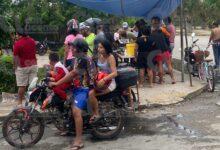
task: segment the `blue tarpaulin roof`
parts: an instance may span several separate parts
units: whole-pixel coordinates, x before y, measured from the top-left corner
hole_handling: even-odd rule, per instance
[[[158,16],[162,18],[169,16],[181,3],[181,0],[67,0],[70,2],[83,7],[100,11],[105,12],[111,14],[123,16],[146,17],[148,19],[154,16]]]

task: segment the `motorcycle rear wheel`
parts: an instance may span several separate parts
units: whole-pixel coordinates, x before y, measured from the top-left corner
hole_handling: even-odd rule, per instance
[[[108,103],[109,106],[107,106],[109,109],[105,111],[102,115],[103,115],[103,118],[99,121],[100,123],[94,127],[91,134],[96,138],[99,139],[112,139],[117,137],[121,132],[124,126],[124,114],[122,110],[118,109],[111,105],[111,103]],[[113,128],[113,124],[115,125]]]

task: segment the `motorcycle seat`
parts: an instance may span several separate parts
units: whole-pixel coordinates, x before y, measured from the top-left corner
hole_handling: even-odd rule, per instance
[[[115,89],[115,90],[107,94],[98,96],[97,95],[97,99],[100,101],[107,101],[118,95],[119,95],[120,91],[119,93],[118,89]]]

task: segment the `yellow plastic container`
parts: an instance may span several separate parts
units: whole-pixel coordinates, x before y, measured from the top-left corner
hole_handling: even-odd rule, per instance
[[[132,56],[130,57],[135,56],[135,43],[128,43],[130,44],[126,44],[126,52],[127,56]]]

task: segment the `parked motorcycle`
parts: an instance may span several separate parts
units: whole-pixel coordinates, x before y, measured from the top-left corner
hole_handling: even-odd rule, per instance
[[[44,133],[45,125],[47,119],[52,120],[52,122],[58,130],[64,132],[64,131],[73,132],[75,131],[74,121],[72,117],[71,106],[71,99],[67,100],[64,104],[64,111],[62,112],[57,108],[59,107],[50,102],[45,108],[44,102],[52,93],[48,86],[48,80],[44,79],[37,85],[37,79],[33,80],[28,89],[27,96],[26,96],[28,100],[26,102],[25,107],[15,109],[10,113],[4,121],[3,124],[2,132],[5,139],[9,144],[17,148],[24,148],[31,147],[40,141]],[[99,103],[99,107],[101,118],[97,121],[91,124],[89,121],[91,116],[89,109],[83,113],[84,132],[92,134],[95,138],[102,139],[111,139],[117,137],[123,129],[125,123],[125,119],[124,112],[128,109],[129,103],[129,97],[126,91],[131,86],[137,83],[137,74],[134,69],[129,71],[122,69],[119,72],[119,76],[116,81],[119,86],[116,89],[116,90],[106,95],[98,97]],[[137,101],[136,97],[133,91],[131,93],[133,101]],[[41,111],[45,109],[45,113],[39,113],[36,107],[40,107]],[[125,83],[125,79],[127,82]]]
[[[48,41],[48,40],[46,37],[42,42],[38,41],[36,41],[36,45],[37,55],[38,53],[41,57],[42,56],[46,54],[48,50],[53,51],[58,51],[58,50],[63,44],[64,43],[53,41]]]
[[[47,39],[46,39],[42,42],[36,41],[36,46],[37,54],[39,54],[41,56],[45,55],[47,52],[49,48],[47,43]]]

